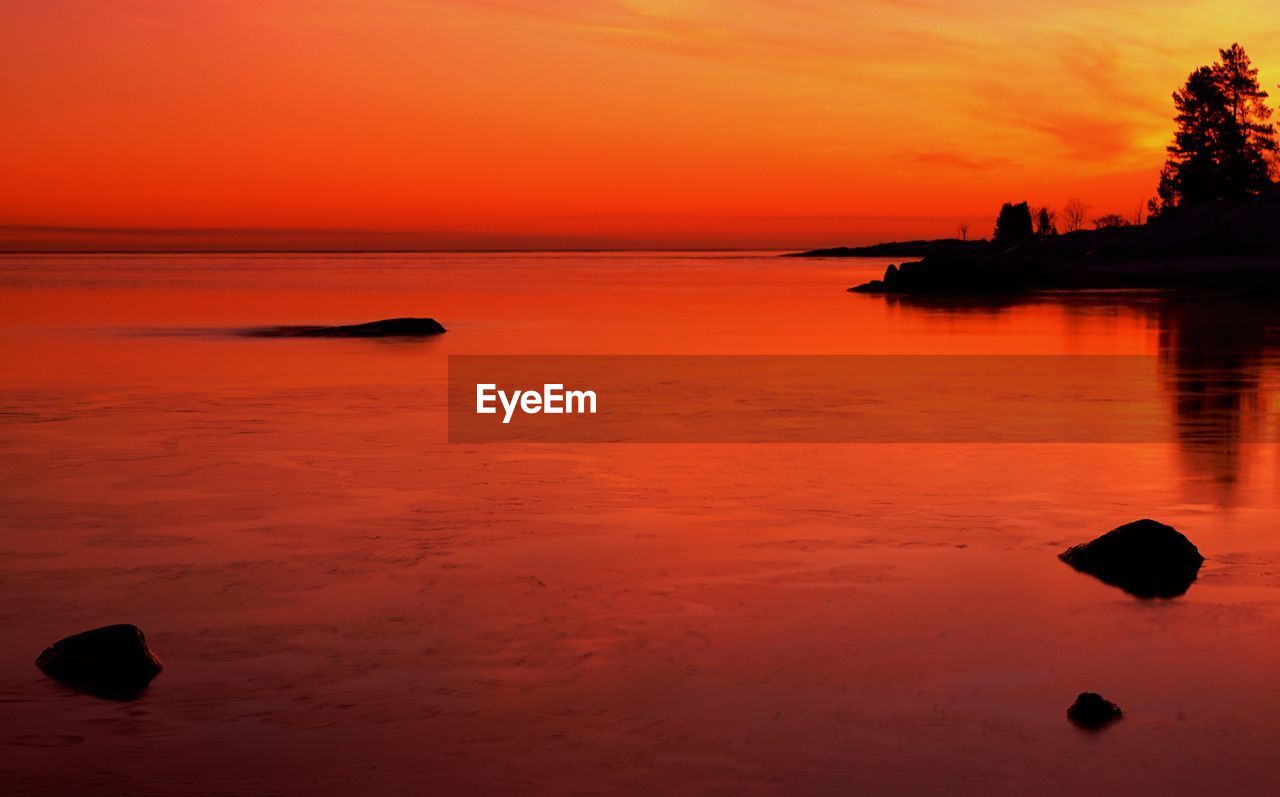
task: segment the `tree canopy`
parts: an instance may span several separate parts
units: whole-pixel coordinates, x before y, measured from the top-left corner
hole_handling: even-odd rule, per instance
[[[1032,237],[1033,233],[1032,217],[1028,203],[1024,201],[1020,203],[1004,203],[1001,207],[993,234],[993,241],[997,243],[1016,243]]]
[[[1177,127],[1161,177],[1156,199],[1151,202],[1151,213],[1155,214],[1175,208],[1222,200],[1241,199],[1258,193],[1272,185],[1271,176],[1277,145],[1270,109],[1266,104],[1268,93],[1260,88],[1256,70],[1241,45],[1235,44],[1220,51],[1220,60],[1211,66],[1200,67],[1190,74],[1184,86],[1173,94]]]

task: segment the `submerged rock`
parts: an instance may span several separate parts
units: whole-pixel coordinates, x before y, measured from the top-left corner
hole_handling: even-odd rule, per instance
[[[119,624],[102,627],[70,636],[55,643],[44,650],[36,660],[36,665],[47,675],[79,690],[101,697],[123,700],[135,699],[163,669],[162,663],[147,645],[144,635],[138,627],[130,624]]]
[[[1089,692],[1079,693],[1075,702],[1067,711],[1067,715],[1070,721],[1079,726],[1091,729],[1098,729],[1122,717],[1122,711],[1117,705],[1107,700],[1097,693]]]
[[[351,325],[325,326],[286,326],[250,329],[245,334],[257,337],[341,337],[364,338],[397,337],[422,337],[441,334],[447,331],[439,322],[432,318],[403,317]]]
[[[1075,546],[1060,554],[1059,558],[1076,569],[1141,598],[1172,598],[1184,594],[1196,578],[1204,558],[1189,539],[1172,527],[1149,519],[1143,519],[1119,527],[1090,542]]]

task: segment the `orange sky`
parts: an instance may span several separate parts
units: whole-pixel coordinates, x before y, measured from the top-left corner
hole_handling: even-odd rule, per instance
[[[1078,194],[1098,212],[1129,213],[1153,191],[1171,128],[1171,91],[1220,47],[1240,39],[1262,69],[1264,87],[1280,79],[1280,19],[1271,0],[1216,2],[1070,0],[1048,5],[977,0],[294,0],[101,0],[97,2],[0,0],[0,149],[0,248],[431,248],[803,246],[952,234],[961,219],[984,236],[1002,199],[1057,205]]]

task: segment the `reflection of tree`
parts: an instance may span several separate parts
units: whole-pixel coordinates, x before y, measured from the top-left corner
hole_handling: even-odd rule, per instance
[[[1185,462],[1194,475],[1210,478],[1215,483],[1228,487],[1236,483],[1241,465],[1241,443],[1265,439],[1266,405],[1262,387],[1263,370],[1269,348],[1276,341],[1269,339],[1270,322],[1275,310],[1267,304],[1204,301],[1163,303],[1152,306],[1159,328],[1160,371],[1164,388],[1169,393],[1174,414],[1174,432]]]
[[[1216,300],[1166,300],[1145,296],[1090,298],[1079,296],[1062,299],[1044,296],[1002,297],[989,300],[900,296],[886,298],[894,307],[938,317],[984,316],[994,320],[1029,305],[1061,303],[1069,322],[1088,323],[1134,315],[1151,319],[1159,330],[1159,381],[1171,409],[1172,441],[1176,444],[1189,477],[1214,483],[1215,501],[1228,497],[1241,475],[1243,442],[1273,442],[1277,431],[1270,428],[1265,390],[1270,378],[1269,364],[1280,361],[1280,319],[1280,306],[1267,302]]]

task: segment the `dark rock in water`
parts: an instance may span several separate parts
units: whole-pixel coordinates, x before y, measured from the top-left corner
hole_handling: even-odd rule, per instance
[[[287,326],[263,328],[248,330],[246,334],[258,337],[333,337],[356,338],[407,337],[423,337],[441,334],[447,331],[439,322],[432,318],[405,317],[389,319],[354,325],[324,326]]]
[[[848,292],[869,293],[886,293],[885,283],[881,280],[871,280],[869,282],[848,288]]]
[[[142,631],[132,624],[117,624],[103,627],[70,636],[45,649],[36,660],[36,664],[46,675],[84,692],[109,699],[128,700],[136,698],[163,668],[162,663],[147,645]]]
[[[1075,702],[1067,711],[1067,715],[1070,721],[1079,726],[1090,729],[1098,729],[1122,717],[1122,711],[1117,705],[1107,700],[1097,693],[1089,692],[1079,693]]]
[[[905,262],[899,265],[889,264],[881,278],[849,289],[853,292],[916,295],[965,296],[984,295],[1014,295],[1028,291],[1029,283],[1023,269],[1016,264],[990,259],[963,257],[940,258],[933,256],[920,261]]]
[[[1196,578],[1204,559],[1190,540],[1170,526],[1148,519],[1143,519],[1119,527],[1090,542],[1075,546],[1060,554],[1061,559],[1076,569],[1141,598],[1172,598],[1184,594]]]

